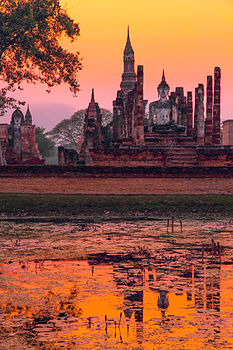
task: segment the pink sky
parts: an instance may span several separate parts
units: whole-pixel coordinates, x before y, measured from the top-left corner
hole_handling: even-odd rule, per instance
[[[99,102],[100,107],[112,109],[112,103],[120,84],[123,65],[122,57],[126,39],[127,24],[130,24],[131,40],[135,53],[136,64],[144,64],[145,80],[144,96],[150,102],[157,99],[157,86],[161,80],[162,71],[164,67],[167,81],[172,90],[177,86],[183,86],[185,91],[194,90],[198,83],[206,83],[206,76],[212,74],[215,66],[220,66],[222,70],[222,119],[229,119],[233,118],[232,98],[233,94],[233,0],[171,0],[164,2],[160,2],[152,0],[118,0],[117,2],[108,0],[62,0],[70,15],[80,24],[81,34],[80,38],[73,45],[63,42],[71,49],[78,49],[83,57],[83,69],[80,73],[79,80],[81,89],[77,97],[73,97],[66,85],[53,89],[49,95],[45,91],[46,87],[38,85],[26,86],[24,90],[19,94],[19,98],[29,103],[33,118],[34,124],[50,129],[63,119],[68,118],[76,111],[87,107],[90,99],[91,89],[95,88],[96,101]],[[11,111],[3,118],[1,122],[9,122]]]

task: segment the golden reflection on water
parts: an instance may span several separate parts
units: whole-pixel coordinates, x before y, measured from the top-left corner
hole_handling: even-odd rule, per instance
[[[189,266],[193,273],[187,278],[177,276],[173,283],[169,271],[158,279],[159,274],[154,267],[141,268],[140,264],[128,266],[123,264],[108,264],[92,265],[87,261],[45,261],[42,267],[38,269],[34,262],[30,262],[24,270],[18,263],[2,266],[1,292],[1,327],[11,335],[19,333],[33,333],[31,344],[42,342],[44,347],[49,347],[50,342],[59,346],[65,341],[71,342],[84,349],[96,349],[101,344],[102,348],[111,349],[137,348],[148,349],[156,348],[167,349],[181,349],[185,345],[185,349],[214,349],[216,345],[233,346],[232,336],[233,332],[232,322],[233,309],[232,298],[232,271],[231,266],[216,266],[211,269],[201,266],[202,270],[199,276],[195,278],[195,266]]]
[[[192,246],[186,255],[176,255],[168,248],[154,256],[148,253],[148,249],[137,248],[130,256],[119,254],[96,253],[89,254],[82,260],[50,260],[4,261],[0,267],[0,349],[146,349],[228,349],[233,348],[233,266],[225,260],[221,264],[210,256],[203,260],[189,255],[192,251]]]

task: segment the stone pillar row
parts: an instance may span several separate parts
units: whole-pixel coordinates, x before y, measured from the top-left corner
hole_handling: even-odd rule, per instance
[[[207,85],[206,108],[206,118],[204,124],[204,107],[203,103],[204,93],[204,88],[202,84],[199,84],[195,91],[195,100],[194,119],[193,138],[200,144],[204,143],[209,145],[214,144],[216,145],[221,143],[221,139],[220,120],[220,114],[221,110],[220,106],[221,98],[221,70],[219,67],[215,67],[214,74],[214,97],[213,94],[213,80],[212,76],[207,76]],[[204,134],[204,140],[203,137],[203,132]]]

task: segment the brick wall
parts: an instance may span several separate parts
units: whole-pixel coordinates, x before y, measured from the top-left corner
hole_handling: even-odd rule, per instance
[[[233,145],[233,120],[227,120],[223,122],[223,145]]]
[[[185,178],[200,178],[204,177],[215,178],[233,178],[233,166],[207,167],[168,167],[170,168],[162,167],[145,167],[141,166],[133,167],[127,167],[95,166],[97,167],[89,166],[58,166],[54,165],[42,166],[16,166],[13,165],[9,166],[0,166],[0,178],[20,177],[22,178],[35,177],[39,178],[48,177],[54,177],[71,178],[73,177],[102,178],[167,178],[171,177],[178,178],[178,177]]]

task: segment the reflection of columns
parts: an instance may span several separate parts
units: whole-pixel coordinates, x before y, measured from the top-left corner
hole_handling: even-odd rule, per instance
[[[123,309],[125,317],[131,319],[133,312],[135,316],[137,340],[140,345],[143,341],[143,306],[144,308],[143,301],[143,290],[135,290],[135,287],[139,285],[140,289],[143,285],[144,277],[144,272],[143,267],[138,271],[138,269],[129,269],[131,270],[121,268],[120,270],[122,274],[120,277],[114,278],[117,284],[117,286],[122,284],[123,281],[125,286],[129,286],[125,294],[124,292],[124,302],[123,300],[124,309]],[[118,264],[113,266],[113,271],[116,271],[119,275],[119,268]]]
[[[208,144],[212,144],[212,127],[213,119],[212,121],[213,107],[213,87],[212,76],[207,76],[207,88],[206,107],[206,111],[205,130],[205,143]]]
[[[137,291],[136,294],[135,302],[136,300],[138,304],[136,307],[135,314],[135,318],[136,322],[143,322],[143,291]]]
[[[123,299],[125,299],[127,304],[131,303],[131,305],[128,305],[128,309],[134,310],[135,314],[137,340],[139,344],[142,344],[143,340],[143,291],[137,291],[135,292],[131,292],[128,296]]]
[[[221,89],[221,70],[219,67],[215,67],[214,74],[214,97],[213,116],[213,144],[220,144],[220,109]]]
[[[219,312],[220,312],[220,278],[221,266],[218,266],[217,269],[217,274],[216,272],[213,276],[213,309]]]
[[[220,314],[220,283],[221,265],[215,267],[215,271],[207,270],[209,274],[206,277],[206,269],[204,269],[206,284],[205,282],[206,300],[206,311],[210,310],[214,310],[217,312],[212,313],[212,317],[214,317],[215,318],[217,322],[213,322],[215,325],[213,330],[215,334],[220,332],[220,327],[218,321]]]
[[[187,278],[187,293],[186,297],[187,301],[191,301],[192,299],[192,295],[191,291],[192,287],[191,289],[193,283],[192,280],[192,270],[190,270],[190,267],[189,269],[185,271]]]
[[[204,283],[204,277],[200,277],[199,276],[198,281],[195,286],[195,305],[197,308],[198,309],[204,309],[204,288],[205,290]]]
[[[220,272],[221,266],[216,266],[213,270],[211,269],[206,270],[206,266],[203,266],[203,275],[200,275],[201,273],[195,276],[195,286],[194,283],[194,267],[192,267],[192,282],[194,287],[195,295],[195,306],[198,312],[205,312],[205,319],[201,320],[200,318],[200,328],[198,323],[197,326],[197,330],[203,332],[203,323],[207,323],[211,322],[212,328],[207,327],[207,332],[206,336],[210,336],[211,334],[215,334],[220,333],[219,319],[220,317]]]

